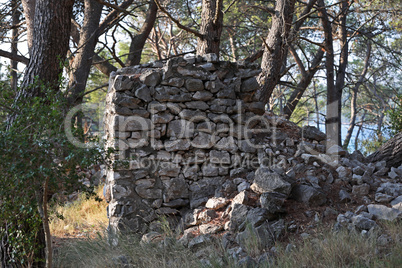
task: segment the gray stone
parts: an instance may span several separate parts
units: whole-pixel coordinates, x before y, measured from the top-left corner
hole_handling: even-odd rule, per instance
[[[387,194],[391,196],[398,197],[396,196],[402,195],[402,183],[397,183],[385,182],[387,183],[382,183],[378,189],[377,188],[377,192],[381,192]]]
[[[213,94],[207,91],[198,91],[193,95],[193,99],[201,101],[207,101],[211,99],[212,99],[213,95]]]
[[[365,196],[369,194],[370,186],[367,184],[364,184],[360,185],[354,185],[352,189],[352,193],[355,195],[360,196]]]
[[[268,213],[272,215],[268,219],[271,220],[276,217],[277,214],[285,212],[285,210],[283,207],[283,205],[287,197],[285,194],[278,193],[274,192],[267,192],[261,194],[260,199],[261,207],[267,209]]]
[[[339,198],[340,202],[346,203],[351,201],[351,197],[349,193],[345,190],[341,189],[339,192]]]
[[[209,148],[213,147],[215,143],[215,139],[216,139],[214,135],[211,135],[203,132],[199,132],[197,136],[195,137],[191,143],[191,147],[192,146],[195,148],[209,149]]]
[[[362,230],[369,230],[372,228],[377,227],[377,226],[376,222],[370,219],[366,218],[361,215],[357,215],[357,216],[352,217],[352,223],[358,228]]]
[[[199,131],[205,132],[210,134],[214,133],[216,128],[216,124],[212,122],[208,121],[204,122],[202,122],[198,124],[196,129]]]
[[[209,104],[208,106],[204,101],[193,101],[189,102],[186,102],[185,104],[187,108],[192,109],[196,109],[204,111],[208,109],[209,108]]]
[[[135,109],[139,107],[140,100],[129,95],[122,93],[116,93],[114,102],[116,105],[116,110],[120,109],[118,110],[121,112],[123,112],[122,108],[127,107],[125,108],[130,108]]]
[[[153,101],[148,104],[148,111],[152,114],[154,114],[160,112],[165,111],[167,107],[166,104],[157,102],[158,101]]]
[[[402,195],[398,197],[391,201],[390,206],[391,204],[392,208],[397,209],[402,211]]]
[[[165,85],[172,86],[179,88],[183,86],[184,84],[184,80],[183,78],[173,77],[175,78],[171,78],[162,82],[161,84]]]
[[[209,156],[209,160],[210,158],[211,163],[220,164],[230,164],[231,162],[230,154],[229,153],[225,151],[211,150]]]
[[[211,209],[201,211],[198,215],[198,219],[199,219],[201,223],[206,223],[211,221],[217,217],[218,215],[215,210]]]
[[[164,180],[163,183],[165,188],[164,195],[164,201],[169,203],[171,199],[172,200],[182,198],[188,198],[189,196],[188,186],[186,182],[183,178],[178,177],[168,180]]]
[[[215,234],[223,230],[223,226],[221,225],[217,225],[210,223],[206,224],[203,224],[199,226],[199,230],[201,234]]]
[[[229,200],[225,198],[219,197],[220,198],[214,197],[213,197],[209,199],[206,204],[205,207],[210,209],[214,209],[216,210],[221,208],[225,206],[229,203]]]
[[[174,215],[179,214],[179,211],[173,208],[167,207],[162,207],[157,209],[156,208],[155,213],[158,215],[167,215],[171,214]]]
[[[311,206],[319,206],[325,204],[327,200],[325,194],[317,189],[313,187],[306,185],[297,185],[293,188],[292,193],[292,197],[299,202],[302,202],[307,204]]]
[[[202,81],[203,80],[197,79],[190,79],[192,78],[185,80],[185,87],[186,87],[188,91],[199,91],[204,90],[204,85]]]
[[[325,133],[321,132],[320,130],[313,126],[304,126],[302,129],[302,135],[304,138],[318,141],[322,141],[326,139],[326,137]]]
[[[250,92],[254,91],[260,87],[260,86],[256,78],[257,77],[251,77],[251,78],[244,80],[241,85],[241,91],[244,92]]]
[[[220,175],[219,174],[219,170],[218,166],[215,165],[211,163],[205,163],[202,167],[202,172],[203,176],[211,177]]]
[[[149,70],[151,71],[147,71],[141,74],[140,78],[139,78],[141,82],[143,82],[145,85],[154,87],[160,83],[161,81],[161,73],[153,70]]]
[[[150,89],[145,85],[143,85],[135,91],[135,96],[140,99],[145,101],[146,102],[150,102],[152,99],[150,92]]]
[[[123,116],[116,116],[115,119],[114,129],[120,131],[144,131],[152,129],[154,127],[150,119],[143,118],[138,116],[127,116],[129,117]]]
[[[230,219],[229,226],[228,226],[230,231],[234,232],[237,231],[240,226],[246,219],[250,207],[247,206],[242,204],[235,203],[230,213],[229,214]]]
[[[140,185],[141,186],[137,186],[135,189],[137,193],[141,198],[150,199],[155,199],[162,198],[162,191],[161,189],[151,188],[147,188]]]
[[[174,208],[187,206],[189,204],[189,200],[187,199],[183,199],[179,198],[181,199],[177,199],[167,202],[163,203],[163,206],[167,207],[171,207]]]
[[[238,192],[242,192],[242,191],[250,189],[250,185],[251,187],[250,183],[249,183],[245,181],[241,183],[237,186],[237,188]]]
[[[198,165],[191,165],[184,169],[183,173],[184,177],[188,179],[193,180],[197,179],[198,175],[198,172],[200,169]]]
[[[199,66],[202,68],[208,71],[212,71],[216,70],[216,69],[213,63],[206,63],[204,64]]]
[[[256,207],[249,210],[249,211],[247,214],[246,222],[247,224],[251,224],[253,227],[257,227],[264,223],[266,221],[270,219],[270,215],[267,209],[263,208]]]
[[[277,192],[282,193],[288,196],[291,191],[291,184],[285,180],[282,176],[274,172],[267,168],[258,168],[255,174],[254,182],[251,186],[252,190],[258,193],[271,192]]]
[[[190,147],[190,142],[186,139],[176,139],[178,140],[169,141],[165,141],[164,146],[167,152],[168,151],[184,151],[189,149]]]
[[[230,99],[236,99],[236,95],[234,90],[230,88],[228,88],[226,89],[220,90],[217,94],[217,98]]]
[[[127,107],[117,107],[115,108],[116,114],[120,115],[124,115],[128,116],[133,114],[131,113],[133,113],[131,109]]]
[[[350,169],[347,168],[343,166],[341,166],[336,169],[337,173],[338,171],[339,178],[343,179],[347,179],[350,175],[351,174]]]
[[[248,200],[248,196],[246,191],[243,191],[241,192],[234,197],[232,201],[232,207],[235,204],[246,204]]]
[[[222,137],[215,145],[214,147],[220,150],[223,150],[228,151],[232,153],[235,153],[238,149],[235,139],[232,137]]]
[[[256,153],[257,149],[255,145],[249,140],[239,140],[238,142],[239,150],[243,152],[252,153]]]
[[[177,177],[179,174],[181,169],[179,165],[176,165],[170,162],[161,162],[159,167],[159,171],[158,172],[160,176],[162,176]]]
[[[159,242],[163,240],[163,235],[157,232],[151,232],[144,234],[141,239],[141,243],[145,243],[146,244]]]
[[[398,218],[401,218],[402,214],[402,211],[397,209],[387,207],[383,205],[371,204],[367,206],[369,213],[375,216],[376,220],[377,219],[392,221]]]
[[[185,109],[179,113],[179,116],[183,119],[189,120],[195,123],[198,122],[206,121],[209,119],[205,116],[207,115],[203,112],[193,110]]]
[[[375,201],[381,203],[386,203],[390,202],[393,198],[394,197],[387,194],[380,193],[376,193],[375,196]]]
[[[152,115],[151,120],[154,124],[166,124],[173,120],[174,116],[169,113],[160,113]]]
[[[167,132],[167,136],[170,137],[180,138],[180,139],[193,137],[194,133],[194,123],[190,121],[188,121],[181,119],[183,120],[175,120],[171,121],[168,125]]]
[[[359,175],[360,175],[360,176],[364,174],[364,169],[360,166],[356,166],[358,167],[353,168],[353,170],[352,170],[354,174]]]
[[[205,177],[201,179],[190,184],[189,188],[190,192],[190,205],[193,209],[195,204],[199,203],[199,205],[203,203],[206,203],[209,198],[210,197],[214,195],[215,191],[223,182],[223,178],[221,177]]]
[[[205,235],[200,235],[190,240],[188,244],[188,248],[192,250],[199,250],[200,248],[208,246],[212,241],[211,236],[207,234]]]
[[[212,81],[207,81],[205,84],[205,88],[211,92],[211,93],[215,93],[217,92],[224,87],[223,83],[218,79],[219,80]]]
[[[190,76],[194,78],[201,79],[205,79],[208,77],[209,73],[203,69],[194,67],[190,68],[187,67],[185,68],[179,66],[177,69],[177,72],[182,75],[185,76]]]

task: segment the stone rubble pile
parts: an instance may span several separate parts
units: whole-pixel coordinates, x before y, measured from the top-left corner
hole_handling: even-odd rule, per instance
[[[305,214],[315,222],[337,217],[335,228],[347,228],[367,233],[379,227],[376,220],[399,220],[402,216],[402,166],[388,168],[385,161],[368,164],[363,155],[357,151],[352,154],[335,145],[326,147],[326,135],[312,126],[300,128],[287,120],[264,111],[264,105],[253,101],[252,94],[258,86],[255,77],[260,71],[256,65],[247,66],[240,63],[218,62],[215,55],[209,54],[204,57],[173,58],[165,63],[157,62],[145,65],[124,68],[111,75],[110,79],[105,119],[106,138],[109,146],[116,149],[116,166],[114,170],[107,170],[108,213],[111,229],[129,230],[145,234],[142,242],[165,242],[162,233],[161,218],[166,219],[172,228],[180,234],[178,242],[196,252],[200,258],[205,257],[212,241],[218,239],[229,255],[241,263],[256,263],[267,258],[276,241],[287,232],[293,232],[307,234],[309,228],[289,218],[289,208],[296,204],[309,209]],[[252,258],[245,253],[251,237],[255,237],[259,248],[267,248],[266,253]],[[354,212],[344,210],[339,204],[357,207]]]

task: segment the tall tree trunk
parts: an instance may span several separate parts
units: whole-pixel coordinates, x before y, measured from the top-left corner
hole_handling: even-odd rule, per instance
[[[260,102],[267,103],[269,100],[275,87],[279,82],[282,65],[277,63],[282,63],[286,53],[289,40],[288,39],[292,23],[295,4],[295,0],[277,0],[275,8],[275,13],[272,18],[272,25],[268,35],[265,41],[265,45],[261,67],[262,71],[257,79],[260,85],[260,87],[255,93],[254,99]]]
[[[340,145],[339,141],[340,125],[340,118],[338,112],[338,108],[340,103],[340,99],[335,87],[334,78],[334,54],[333,43],[332,28],[332,24],[329,19],[326,9],[325,4],[323,0],[318,0],[317,3],[319,7],[318,12],[321,19],[322,24],[324,31],[324,40],[326,55],[325,67],[326,71],[327,101],[326,124],[326,132],[328,141],[327,150],[331,145],[336,144]]]
[[[220,42],[223,25],[223,15],[222,8],[223,0],[202,0],[201,24],[199,33],[203,36],[198,38],[197,49],[197,55],[203,55],[209,53],[215,53],[219,57]]]
[[[93,59],[95,52],[95,47],[98,41],[99,32],[98,31],[100,19],[102,12],[103,5],[95,0],[85,0],[84,3],[85,8],[84,13],[84,18],[79,37],[78,47],[72,66],[72,70],[70,74],[68,90],[70,90],[69,103],[72,105],[83,102],[82,100]]]
[[[158,8],[154,0],[150,0],[149,6],[145,21],[139,33],[132,38],[130,46],[129,53],[126,64],[126,66],[131,66],[140,64],[142,52],[146,41],[149,35],[153,28],[156,18]]]
[[[40,86],[31,86],[37,83],[43,83],[49,86],[55,90],[59,89],[59,80],[63,67],[67,51],[69,47],[70,25],[72,14],[72,6],[75,0],[60,0],[56,1],[46,0],[41,0],[36,3],[35,11],[34,30],[35,34],[33,38],[30,60],[25,72],[21,90],[19,96],[19,100],[25,97],[36,96],[41,96]]]
[[[20,22],[20,15],[21,15],[18,9],[19,5],[18,1],[16,0],[12,0],[11,2],[12,14],[12,22],[13,30],[12,28],[11,47],[11,52],[14,56],[18,54],[18,47],[19,29],[17,26]],[[14,92],[16,92],[17,88],[18,76],[17,71],[18,65],[18,61],[12,60],[11,61],[11,70],[10,74],[11,78],[11,87]]]
[[[30,51],[30,60],[25,72],[22,84],[22,88],[18,93],[15,102],[16,107],[26,98],[37,96],[43,96],[42,86],[47,86],[54,90],[58,90],[59,86],[59,79],[62,72],[63,62],[66,56],[69,45],[70,27],[74,0],[60,0],[56,1],[50,0],[42,0],[36,2],[34,13],[35,14],[34,25],[34,34]],[[42,227],[38,232],[35,249],[42,248],[42,250],[37,251],[35,258],[41,260],[45,259],[44,251],[45,247],[45,234]],[[9,243],[2,243],[0,250],[1,256],[10,254]],[[13,114],[8,119],[8,124],[11,125],[18,114]],[[42,261],[39,261],[35,266],[44,267]],[[32,228],[30,225],[25,228]]]
[[[287,101],[286,106],[285,104],[284,114],[287,119],[289,119],[293,113],[302,96],[309,85],[315,74],[318,70],[321,62],[324,55],[324,50],[320,47],[317,51],[310,67],[306,72],[302,66],[301,67],[303,71],[301,71],[302,77],[295,89]],[[297,53],[291,50],[292,54]]]
[[[339,18],[339,23],[338,27],[339,31],[340,53],[339,64],[338,69],[336,75],[336,79],[334,96],[336,96],[336,100],[334,100],[337,104],[337,128],[336,126],[338,132],[333,135],[337,135],[336,144],[341,146],[342,142],[342,138],[341,134],[342,128],[341,129],[342,105],[342,95],[345,82],[346,70],[348,62],[348,48],[347,31],[347,27],[346,23],[349,6],[348,0],[342,0],[340,7],[341,7]]]
[[[34,22],[35,16],[35,12],[36,0],[22,0],[22,3],[24,15],[26,23],[27,33],[27,40],[29,52],[31,52],[32,44],[33,46],[34,31],[34,27],[35,23]]]
[[[320,116],[318,104],[318,95],[316,89],[316,84],[314,80],[313,82],[314,98],[315,107],[316,119],[316,125],[317,129],[320,129],[320,121],[319,123]]]
[[[343,145],[344,149],[348,148],[353,131],[354,130],[357,113],[357,96],[359,88],[362,85],[366,75],[368,69],[371,52],[371,43],[372,42],[368,41],[365,61],[363,69],[360,75],[358,80],[352,90],[351,109],[351,117],[348,129]]]

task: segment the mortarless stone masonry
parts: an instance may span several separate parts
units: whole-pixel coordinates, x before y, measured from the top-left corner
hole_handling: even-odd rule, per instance
[[[259,144],[262,137],[272,137],[271,142],[276,142],[274,123],[270,117],[264,115],[264,104],[252,100],[252,94],[258,86],[256,78],[260,71],[257,65],[243,65],[239,63],[209,61],[215,57],[180,57],[169,60],[165,63],[159,62],[124,68],[111,75],[106,102],[105,125],[107,145],[116,149],[115,160],[127,160],[129,165],[119,165],[113,170],[107,170],[107,191],[111,192],[108,212],[111,228],[128,228],[133,231],[143,233],[149,230],[162,215],[178,222],[189,208],[193,209],[206,203],[210,197],[223,195],[227,182],[250,170],[255,170],[265,161],[260,158],[266,148]],[[294,143],[288,138],[289,143]]]

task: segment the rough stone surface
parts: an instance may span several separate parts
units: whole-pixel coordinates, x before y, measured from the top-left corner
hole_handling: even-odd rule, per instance
[[[291,184],[284,179],[280,174],[274,172],[267,168],[259,168],[255,173],[254,183],[250,186],[252,190],[258,193],[273,192],[277,192],[282,193],[286,195],[289,195],[291,191]]]
[[[381,205],[371,204],[367,206],[368,208],[369,213],[373,215],[378,219],[392,221],[402,216],[402,211],[397,209],[387,207],[383,205]]]
[[[322,192],[313,187],[306,185],[297,185],[293,188],[292,193],[292,197],[297,201],[305,203],[311,206],[317,206],[325,204],[327,200],[325,194]]]

